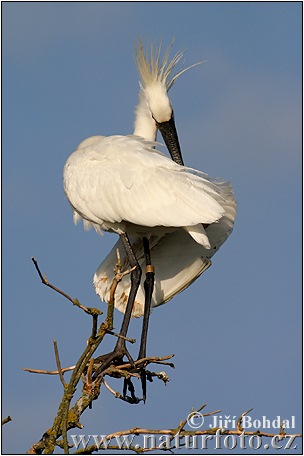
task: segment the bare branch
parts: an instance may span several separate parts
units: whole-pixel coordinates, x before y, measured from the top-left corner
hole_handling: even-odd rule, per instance
[[[102,313],[97,309],[93,309],[82,306],[78,301],[73,299],[63,291],[52,285],[42,275],[36,260],[32,258],[34,264],[42,283],[48,286],[61,294],[74,304],[93,316],[92,336],[88,339],[86,348],[80,357],[74,369],[69,382],[66,386],[64,394],[52,427],[44,435],[41,440],[32,446],[28,452],[32,454],[40,452],[44,450],[46,454],[52,454],[57,443],[56,441],[58,437],[63,436],[63,444],[65,452],[68,452],[67,431],[72,428],[81,426],[79,423],[79,417],[87,407],[89,407],[93,400],[97,398],[100,391],[98,383],[92,381],[92,371],[91,374],[91,388],[84,388],[82,396],[69,411],[70,404],[77,387],[79,381],[83,376],[84,371],[88,368],[88,364],[94,353],[107,333],[113,329],[113,319],[114,297],[117,286],[122,276],[116,275],[111,286],[113,297],[112,302],[109,302],[107,316],[105,322],[101,324],[97,332],[97,321],[96,317]],[[64,370],[58,367],[58,372]],[[130,272],[126,271],[123,275]]]
[[[122,369],[128,369],[134,367],[144,367],[151,363],[167,365],[171,367],[171,368],[175,368],[174,364],[172,363],[168,363],[163,360],[167,360],[170,359],[175,356],[172,354],[167,356],[161,357],[150,357],[142,358],[138,360],[134,361],[134,365],[133,367],[130,363],[126,363],[118,366],[116,366]]]
[[[46,278],[46,276],[43,276],[38,265],[38,264],[37,260],[33,257],[32,256],[32,260],[39,276],[43,284],[49,287],[66,298],[76,306],[83,310],[85,312],[90,315],[101,315],[102,313],[103,312],[96,308],[85,307],[76,299],[71,298],[69,295],[57,287],[51,284]]]
[[[237,424],[237,430],[241,432],[243,431],[243,428],[241,426],[243,417],[249,413],[249,412],[253,410],[251,407],[250,409],[243,413],[239,418]]]
[[[67,384],[64,379],[60,361],[58,349],[57,345],[57,341],[55,340],[53,341],[54,345],[54,349],[55,353],[56,363],[58,370],[60,379],[62,384],[64,388],[68,385]]]
[[[286,435],[286,433],[284,429],[283,422],[281,422],[280,426],[280,430],[279,432],[280,436],[285,437]]]
[[[118,392],[115,392],[108,384],[105,380],[104,378],[102,382],[103,382],[103,383],[110,392],[110,393],[114,395],[116,399],[117,398],[121,396],[122,395]]]
[[[27,368],[23,368],[21,369],[30,373],[42,374],[49,375],[58,375],[59,373],[59,371],[52,371],[37,369]],[[76,367],[74,366],[76,365],[65,368],[61,368],[61,371],[62,373],[73,370]]]
[[[132,362],[121,362],[121,358],[114,359],[107,354],[93,359],[93,355],[106,334],[110,333],[118,337],[122,336],[113,332],[113,318],[115,299],[115,293],[119,282],[125,274],[129,274],[131,270],[122,272],[119,253],[113,281],[111,285],[110,298],[106,319],[98,328],[98,316],[102,313],[98,309],[90,308],[84,306],[61,290],[49,283],[44,275],[43,277],[36,260],[32,258],[34,264],[42,283],[59,293],[74,304],[93,317],[91,337],[88,339],[86,347],[75,366],[65,368],[61,367],[56,340],[54,343],[57,371],[49,371],[23,368],[28,372],[59,375],[64,388],[64,393],[52,427],[45,432],[40,440],[28,450],[28,454],[49,454],[53,453],[56,445],[62,447],[65,453],[69,452],[70,445],[67,439],[67,430],[84,427],[79,421],[82,414],[100,394],[100,385],[104,384],[107,390],[115,397],[134,404],[143,400],[136,397],[132,381],[133,377],[139,378],[141,370],[146,368],[149,364],[159,364],[174,368],[174,364],[168,361],[175,355],[159,357],[146,357]],[[185,429],[189,417],[181,421],[177,427],[170,429],[155,429],[135,428],[115,432],[105,437],[107,441],[119,436],[132,434],[137,435],[145,434],[152,435],[169,435],[171,443],[177,434],[182,439],[187,436],[212,435],[219,433],[223,435],[257,435],[271,438],[277,435],[258,431],[252,432],[242,430],[242,418],[253,409],[249,409],[241,415],[238,420],[236,429],[222,429],[214,428],[190,430]],[[104,379],[105,375],[115,378],[124,378],[124,386],[123,395],[115,391]],[[166,384],[169,378],[165,372],[146,371],[147,377],[151,382],[155,376]],[[127,448],[137,453],[141,453],[156,450],[172,451],[175,447],[167,448],[142,448],[137,445]],[[84,384],[81,396],[71,408],[70,405],[80,379],[82,379]],[[93,445],[82,450],[78,450],[75,454],[87,454],[104,449]],[[73,370],[69,383],[64,382],[63,373],[69,370]],[[202,416],[211,416],[221,411],[217,410],[210,412],[202,413]],[[279,435],[284,439],[286,435],[282,422]],[[121,448],[108,444],[106,449],[116,451]],[[102,375],[94,377],[94,373],[102,366]],[[192,413],[198,413],[207,407],[204,403],[197,411]],[[123,338],[132,343],[133,339]],[[294,437],[300,437],[300,434],[293,434]],[[130,396],[126,395],[128,389]],[[10,421],[8,417],[4,422]],[[56,440],[62,436],[62,440]],[[184,446],[184,442],[179,445]]]
[[[3,425],[11,421],[12,421],[12,420],[11,416],[8,416],[2,420],[2,425]]]
[[[117,333],[115,333],[111,330],[108,330],[107,332],[112,335],[118,338],[120,338],[132,344],[134,344],[136,341],[137,340],[133,338],[131,339],[127,337],[121,335]]]
[[[174,435],[179,434],[184,428],[188,421],[189,415],[188,415],[186,419],[180,422],[179,426],[176,429],[176,431]],[[204,404],[196,411],[195,412],[193,408],[191,412],[190,411],[190,415],[192,413],[196,413],[200,412],[203,408],[205,408],[207,404]]]

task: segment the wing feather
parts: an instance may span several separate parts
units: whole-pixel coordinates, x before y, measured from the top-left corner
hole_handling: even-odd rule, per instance
[[[137,137],[112,136],[105,137],[75,151],[67,161],[64,172],[64,188],[71,205],[80,216],[89,221],[104,226],[107,222],[114,223],[127,222],[137,225],[149,227],[160,226],[170,227],[191,226],[200,223],[212,223],[219,220],[225,213],[221,203],[220,190],[214,182],[203,174],[195,170],[177,165],[164,155],[152,148],[151,144]]]
[[[220,193],[221,204],[225,210],[225,214],[218,223],[211,224],[205,230],[212,248],[208,249],[198,243],[183,229],[179,229],[160,238],[150,237],[150,247],[152,262],[155,268],[155,285],[152,300],[152,307],[161,305],[186,288],[202,274],[211,264],[210,258],[215,254],[231,233],[233,228],[237,205],[230,184],[226,182],[217,182]],[[116,249],[119,249],[124,270],[128,268],[128,264],[125,252],[120,238],[108,255],[100,265],[94,275],[94,285],[96,292],[102,300],[108,302],[110,287],[114,277],[113,271],[116,261]],[[126,275],[118,285],[115,301],[115,307],[122,312],[125,312],[126,301],[125,297],[130,293],[130,278]],[[137,317],[143,315],[144,303],[144,283],[145,277],[143,273],[139,290],[137,294],[132,316]],[[131,245],[135,250],[140,266],[144,267],[144,259],[142,242],[134,239]]]

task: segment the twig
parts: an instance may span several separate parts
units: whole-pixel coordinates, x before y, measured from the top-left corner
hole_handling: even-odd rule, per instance
[[[127,379],[131,377],[141,378],[139,373],[130,372],[129,370],[124,370],[114,365],[112,365],[104,371],[104,375],[107,375],[111,377],[118,378],[123,378]]]
[[[68,385],[67,384],[64,379],[60,361],[58,349],[57,342],[56,340],[53,341],[55,354],[57,369],[58,367],[59,376],[62,384],[64,388]]]
[[[118,338],[120,338],[132,344],[134,344],[136,341],[137,340],[133,338],[131,339],[125,336],[123,336],[117,333],[115,333],[111,330],[108,330],[107,332],[112,335]]]
[[[59,371],[52,371],[37,369],[27,368],[23,368],[21,369],[30,373],[42,374],[49,375],[58,375],[59,373]],[[74,366],[76,365],[65,368],[61,368],[61,371],[62,373],[73,370],[76,367]]]
[[[189,415],[188,415],[186,419],[182,421],[176,429],[176,431],[175,435],[180,433],[184,428],[188,421]],[[193,408],[190,414],[193,413],[199,413],[202,409],[206,407],[207,404],[204,404],[196,411],[195,412]],[[174,437],[175,436],[171,437],[174,438]],[[170,440],[172,440],[171,438]]]
[[[118,392],[115,392],[108,384],[105,380],[104,377],[102,381],[103,383],[106,387],[115,397],[116,398],[120,397],[122,395]]]
[[[108,305],[108,315],[106,321],[107,325],[108,323],[109,333],[113,328],[113,318],[115,302],[115,294],[118,284],[122,279],[125,275],[129,274],[137,267],[135,266],[123,272],[121,272],[121,261],[120,256],[119,249],[116,250],[117,258],[117,262],[114,269],[115,275],[110,288],[110,293]],[[118,336],[121,337],[123,336]]]
[[[76,306],[83,310],[85,312],[90,315],[101,315],[102,313],[103,312],[96,308],[85,307],[76,299],[71,298],[69,295],[57,287],[51,284],[46,278],[46,276],[43,276],[38,265],[38,264],[37,260],[33,257],[32,256],[32,260],[39,276],[43,284],[49,287],[66,298]]]
[[[171,368],[175,368],[174,364],[172,363],[168,363],[163,360],[167,360],[170,359],[175,356],[174,355],[174,354],[162,357],[150,357],[142,358],[138,360],[134,361],[134,365],[132,367],[131,363],[127,363],[120,365],[117,366],[118,368],[123,369],[129,369],[135,366],[136,367],[145,365],[146,366],[151,363],[167,365],[171,367]]]
[[[217,410],[216,410],[212,412],[210,412],[203,414],[204,417],[209,416],[211,416],[215,414],[219,413],[222,411],[219,409]]]
[[[249,413],[249,412],[253,410],[251,407],[250,409],[243,413],[241,415],[238,419],[237,424],[237,430],[241,432],[243,431],[243,429],[241,425],[242,423],[243,417]]]
[[[12,420],[11,416],[8,416],[2,420],[2,425],[3,425],[11,421],[12,421]]]
[[[280,429],[279,433],[281,437],[282,435],[282,437],[286,436],[286,432],[285,432],[283,424],[283,420],[280,424]]]

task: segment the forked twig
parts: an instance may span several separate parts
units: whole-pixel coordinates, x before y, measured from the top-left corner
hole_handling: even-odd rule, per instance
[[[103,312],[96,308],[86,307],[84,306],[76,299],[71,298],[68,294],[57,287],[51,284],[47,279],[45,275],[43,276],[38,265],[38,264],[37,260],[33,257],[31,258],[33,262],[37,272],[41,280],[41,282],[63,296],[71,302],[76,306],[83,310],[85,312],[90,315],[101,315],[102,313]]]
[[[243,417],[249,413],[249,412],[253,410],[253,408],[251,408],[249,409],[241,414],[242,415],[238,418],[237,425],[237,430],[241,432],[243,431],[242,424]]]

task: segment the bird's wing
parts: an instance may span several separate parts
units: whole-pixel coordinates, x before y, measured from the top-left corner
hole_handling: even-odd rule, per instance
[[[212,223],[219,220],[225,212],[221,204],[221,191],[211,179],[199,172],[176,164],[159,152],[154,150],[149,143],[142,139],[130,136],[126,137],[114,136],[108,137],[75,151],[67,161],[64,171],[64,188],[71,205],[78,214],[85,219],[102,226],[106,222],[112,223],[125,221],[138,225],[150,227],[157,226],[170,226],[175,227],[195,225],[199,223]]]
[[[185,289],[203,273],[211,264],[210,258],[214,255],[232,232],[236,211],[236,202],[230,185],[226,182],[218,182],[224,202],[221,203],[225,210],[225,214],[218,223],[211,224],[205,229],[210,241],[211,248],[207,249],[200,245],[181,228],[161,238],[150,237],[150,248],[152,264],[155,268],[155,282],[152,300],[153,307],[163,304]],[[122,243],[119,239],[95,273],[93,282],[96,292],[104,302],[108,302],[110,287],[114,278],[113,270],[117,260],[117,249],[119,250],[123,270],[127,270],[129,266]],[[145,267],[142,240],[133,240],[132,245],[143,271],[141,282],[136,298],[132,315],[136,317],[143,315],[144,305],[144,293]],[[130,289],[130,276],[124,276],[118,285],[115,297],[115,307],[124,313]]]
[[[214,254],[225,241],[232,232],[236,215],[237,203],[235,198],[233,192],[231,185],[227,182],[218,182],[217,184],[221,191],[221,195],[223,199],[221,199],[221,204],[224,210],[225,210],[225,214],[218,223],[211,224],[206,228],[206,232],[211,246],[211,250]]]
[[[198,244],[183,230],[179,229],[173,233],[168,234],[164,237],[160,239],[150,239],[151,260],[155,270],[155,281],[152,299],[152,307],[156,307],[170,300],[178,293],[182,291],[186,288],[203,272],[211,265],[211,261],[205,256],[200,255],[207,250]],[[113,271],[115,265],[117,261],[117,249],[119,250],[121,259],[122,271],[127,270],[129,266],[123,246],[119,239],[109,254],[101,264],[95,273],[93,281],[96,292],[104,302],[109,302],[111,285],[115,275]],[[141,240],[131,243],[143,272],[140,285],[135,300],[132,313],[132,317],[139,317],[143,315],[144,311],[145,291],[144,293],[145,267],[145,263],[143,249]],[[128,297],[130,290],[130,276],[126,274],[118,284],[115,295],[115,307],[124,314]]]

